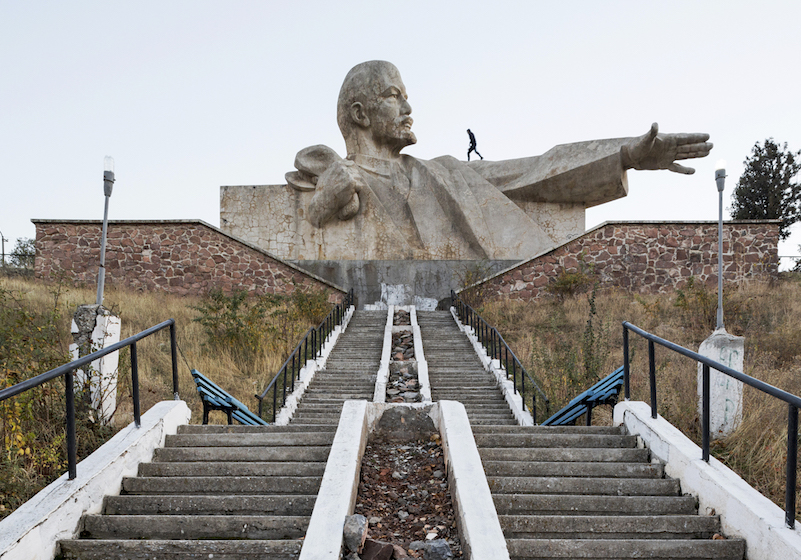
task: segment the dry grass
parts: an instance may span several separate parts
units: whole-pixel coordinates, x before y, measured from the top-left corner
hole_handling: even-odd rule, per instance
[[[505,301],[486,303],[479,312],[502,333],[529,372],[539,381],[551,400],[553,412],[598,379],[584,368],[586,348],[583,342],[590,309],[588,293],[559,302],[555,300],[527,303]],[[789,274],[774,285],[758,284],[730,290],[724,296],[724,318],[728,332],[746,337],[745,373],[798,396],[801,392],[801,276]],[[597,312],[593,321],[595,340],[600,342],[593,351],[602,358],[601,377],[623,364],[621,322],[626,321],[694,351],[715,327],[716,292],[693,286],[680,293],[640,296],[618,291],[599,293],[596,300]],[[764,494],[783,507],[785,478],[787,409],[785,404],[746,386],[744,396],[744,416],[742,424],[731,436],[714,444],[712,452]],[[700,442],[700,424],[696,406],[697,363],[657,347],[656,360],[659,412],[696,442]],[[649,402],[647,342],[631,334],[632,368],[632,398]],[[594,416],[594,423],[609,423],[610,413],[599,411]]]
[[[233,353],[209,346],[202,326],[193,320],[200,315],[196,308],[204,299],[196,296],[180,297],[164,293],[119,290],[107,287],[104,297],[104,305],[119,315],[122,323],[122,338],[128,337],[169,318],[175,319],[179,350],[178,363],[180,396],[188,402],[192,411],[192,422],[201,422],[202,409],[189,369],[194,368],[204,373],[236,398],[255,410],[259,404],[254,394],[263,390],[278,370],[290,348],[286,344],[272,345],[245,360]],[[95,288],[84,288],[13,277],[0,279],[0,287],[20,295],[34,311],[43,312],[53,309],[56,293],[58,297],[57,305],[63,318],[63,326],[57,343],[65,352],[71,342],[70,321],[77,305],[96,301]],[[172,399],[172,372],[169,331],[165,330],[138,343],[137,348],[139,367],[141,410],[145,411],[158,401]],[[123,350],[120,357],[120,374],[118,396],[119,407],[114,421],[117,426],[124,426],[132,420],[132,411],[129,351]],[[210,423],[223,423],[227,420],[222,412],[212,412]],[[302,332],[311,325],[304,324],[296,330]]]

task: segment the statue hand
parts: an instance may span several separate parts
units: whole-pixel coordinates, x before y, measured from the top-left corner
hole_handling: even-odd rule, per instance
[[[360,206],[358,193],[368,187],[357,166],[351,160],[340,160],[331,164],[318,179],[316,192],[309,206],[309,218],[316,227],[320,227],[335,215],[342,220],[350,219],[358,213]]]
[[[658,134],[658,123],[653,123],[649,132],[640,137],[636,138],[621,148],[621,153],[624,169],[652,170],[663,169],[685,174],[693,174],[695,169],[678,164],[675,160],[703,157],[707,156],[714,145],[708,141],[710,135],[702,133]]]

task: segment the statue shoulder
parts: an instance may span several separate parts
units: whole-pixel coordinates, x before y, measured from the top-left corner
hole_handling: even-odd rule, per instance
[[[324,145],[315,145],[303,149],[298,152],[295,159],[294,164],[296,171],[292,171],[285,174],[285,179],[290,186],[300,191],[311,191],[316,190],[317,180],[333,163],[344,160],[334,150]]]

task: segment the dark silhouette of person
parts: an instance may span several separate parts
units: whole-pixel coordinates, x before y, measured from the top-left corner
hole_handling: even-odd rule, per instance
[[[470,161],[470,156],[471,152],[475,152],[483,161],[483,156],[477,151],[476,146],[476,139],[474,135],[469,128],[467,129],[467,133],[469,137],[469,141],[470,143],[469,148],[467,154],[467,161]]]

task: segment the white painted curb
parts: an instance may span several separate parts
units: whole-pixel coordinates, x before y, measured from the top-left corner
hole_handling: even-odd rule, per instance
[[[346,329],[356,307],[352,306],[346,312],[340,325],[334,328],[321,350],[321,355],[315,360],[309,360],[306,365],[302,368],[299,375],[300,379],[296,380],[294,391],[288,396],[284,405],[279,411],[276,417],[275,425],[283,426],[289,424],[305,392],[317,371],[324,369],[327,359],[337,342],[339,337]]]
[[[428,403],[432,402],[430,382],[428,372],[428,366],[425,357],[423,347],[421,330],[417,321],[416,308],[411,305],[410,312],[410,320],[412,328],[415,357],[417,364],[417,371],[420,395],[423,403]]]
[[[380,365],[377,373],[374,391],[373,402],[380,403],[386,402],[386,390],[389,374],[389,364],[391,356],[392,346],[392,331],[395,305],[389,305],[387,311],[387,321],[385,326],[383,344]]]
[[[299,560],[339,560],[344,539],[343,532],[345,518],[353,512],[357,494],[361,463],[367,440],[367,401],[348,400],[344,403],[338,427],[334,439],[299,558]]]
[[[506,543],[472,431],[464,406],[460,402],[450,401],[439,401],[439,427],[442,438],[449,475],[448,480],[460,528],[462,544],[467,557],[476,560],[497,560],[510,559]]]
[[[55,556],[57,540],[73,538],[77,534],[82,515],[86,513],[92,514],[101,512],[104,496],[119,494],[123,477],[136,475],[140,463],[152,460],[154,449],[163,446],[166,436],[175,434],[179,425],[187,424],[192,414],[184,401],[161,401],[141,416],[141,427],[137,428],[132,424],[126,427],[77,465],[77,478],[69,481],[66,473],[37,494],[0,522],[0,559],[5,560],[50,560]]]
[[[505,369],[501,367],[499,360],[491,360],[488,354],[471,327],[462,324],[458,316],[454,307],[450,307],[450,312],[460,330],[467,336],[471,343],[485,370],[493,375],[504,396],[505,399],[519,425],[524,426],[534,426],[534,421],[530,411],[523,404],[521,395],[515,392],[513,381],[507,378]]]
[[[746,555],[749,560],[785,560],[801,558],[801,534],[797,524],[795,529],[786,528],[784,521],[784,511],[749,485],[733,471],[712,456],[708,464],[701,459],[702,453],[701,449],[661,416],[652,420],[650,405],[644,402],[624,401],[614,407],[614,425],[624,424],[630,433],[640,436],[650,450],[653,457],[665,463],[665,472],[669,476],[680,480],[682,491],[699,497],[699,514],[708,515],[713,511],[720,516],[723,532],[730,537],[738,537],[746,540]]]

